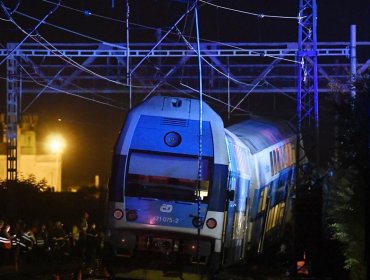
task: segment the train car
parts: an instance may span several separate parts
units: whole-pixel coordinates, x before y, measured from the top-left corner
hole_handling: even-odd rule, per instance
[[[138,256],[171,256],[175,259],[190,264],[201,264],[213,270],[218,268],[221,264],[229,264],[239,261],[247,256],[249,252],[262,252],[266,244],[278,239],[288,216],[289,204],[289,193],[292,188],[295,159],[294,148],[296,139],[293,129],[285,122],[269,122],[265,120],[251,119],[239,123],[225,129],[222,119],[206,103],[202,103],[202,115],[200,119],[200,103],[196,99],[156,96],[145,101],[130,110],[115,147],[109,190],[108,206],[106,215],[108,228],[107,241],[115,256],[131,258]]]
[[[269,121],[259,118],[252,118],[228,127],[225,132],[229,158],[228,191],[235,191],[233,201],[226,204],[226,210],[227,218],[225,222],[225,238],[223,246],[223,264],[231,264],[250,255],[263,252],[265,247],[270,248],[279,243],[284,232],[285,225],[291,221],[291,194],[294,184],[295,153],[296,137],[293,127],[287,121]]]

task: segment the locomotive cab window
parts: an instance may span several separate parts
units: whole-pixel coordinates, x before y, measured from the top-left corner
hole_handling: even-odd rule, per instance
[[[198,193],[203,202],[207,199],[209,190],[209,173],[210,169],[209,164],[210,160],[206,158],[202,158],[202,169],[201,180],[199,180],[198,167],[198,158],[179,155],[157,154],[150,153],[133,152],[130,156],[129,166],[126,181],[126,185],[125,196],[149,198],[178,201],[197,202]]]

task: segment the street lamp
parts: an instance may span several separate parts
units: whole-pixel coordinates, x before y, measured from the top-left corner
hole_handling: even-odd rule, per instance
[[[59,135],[52,135],[51,137],[50,135],[50,140],[49,145],[50,151],[55,154],[61,154],[64,150],[65,146],[65,142],[64,138]]]
[[[61,135],[57,134],[53,134],[48,137],[48,142],[47,140],[49,151],[53,154],[55,154],[55,168],[53,173],[52,179],[54,179],[52,183],[55,189],[55,191],[61,191],[61,187],[62,161],[62,154],[65,148],[66,144],[64,139]]]

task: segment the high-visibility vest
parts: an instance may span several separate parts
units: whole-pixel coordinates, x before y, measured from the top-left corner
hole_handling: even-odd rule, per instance
[[[11,249],[12,245],[12,243],[10,239],[4,237],[0,237],[0,247],[4,249]]]

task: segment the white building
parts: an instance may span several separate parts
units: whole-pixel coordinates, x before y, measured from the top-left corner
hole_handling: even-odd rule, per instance
[[[36,133],[34,129],[35,123],[38,119],[33,116],[27,116],[23,121],[18,130],[17,161],[17,174],[18,178],[26,178],[31,175],[35,176],[36,180],[39,181],[45,179],[48,185],[54,188],[55,191],[62,191],[62,157],[61,153],[47,153],[41,154],[37,153],[36,140]],[[7,174],[6,138],[4,129],[3,130],[2,144],[0,142],[0,180],[6,180]],[[4,128],[4,123],[2,120],[3,128]]]

